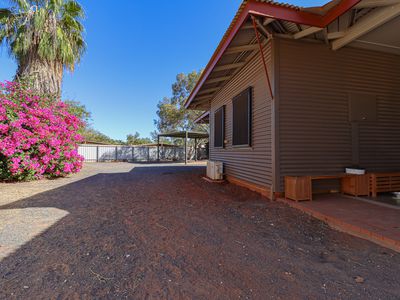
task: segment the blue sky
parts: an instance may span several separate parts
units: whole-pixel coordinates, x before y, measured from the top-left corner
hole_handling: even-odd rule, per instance
[[[174,81],[176,74],[200,69],[205,66],[235,14],[242,0],[203,0],[199,1],[185,0],[152,1],[124,0],[118,5],[111,5],[109,0],[81,0],[87,16],[85,23],[88,49],[80,64],[73,74],[66,74],[63,87],[63,98],[76,100],[84,103],[93,114],[93,124],[95,128],[116,139],[125,139],[126,135],[138,131],[144,137],[154,130],[153,120],[156,116],[156,106],[159,100],[171,94],[171,85]],[[7,49],[2,48],[0,52],[0,80],[11,80],[15,72],[15,63],[9,58]],[[327,1],[309,0],[307,1],[285,1],[303,6],[321,5]],[[5,1],[0,0],[0,6],[4,6]]]

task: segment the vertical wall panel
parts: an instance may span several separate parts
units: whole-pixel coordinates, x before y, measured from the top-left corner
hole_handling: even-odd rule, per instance
[[[157,161],[157,146],[118,146],[96,145],[91,145],[85,144],[83,145],[79,145],[78,150],[79,155],[83,156],[85,162],[91,162],[124,161],[147,162],[153,162]],[[160,159],[168,161],[180,161],[184,160],[184,149],[180,147],[166,147],[160,146]],[[189,159],[194,160],[194,151],[191,151],[188,156]],[[204,157],[204,153],[200,154]]]
[[[223,162],[226,174],[249,182],[265,188],[270,187],[272,183],[271,144],[271,100],[266,81],[266,77],[261,58],[258,52],[246,65],[214,98],[211,105],[210,122],[211,126],[210,149],[210,159]],[[251,85],[253,88],[253,114],[252,147],[236,148],[232,146],[232,99]],[[213,128],[214,112],[225,104],[225,138],[227,142],[224,149],[218,148],[214,148],[214,133]],[[265,48],[265,55],[269,68],[269,72],[272,72],[271,49],[270,42]]]
[[[97,160],[97,146],[84,145],[80,145],[78,148],[78,154],[82,156],[86,162],[96,162]]]

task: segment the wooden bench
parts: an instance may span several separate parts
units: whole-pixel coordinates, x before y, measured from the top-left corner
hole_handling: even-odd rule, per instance
[[[347,194],[358,196],[365,196],[369,195],[369,175],[336,174],[337,175],[298,176],[285,176],[285,198],[297,201],[313,200],[313,193],[312,182],[318,180],[324,180],[337,179],[341,180],[341,192]]]
[[[373,197],[377,197],[378,193],[387,192],[400,192],[400,172],[392,172],[390,173],[371,173],[370,176],[370,190],[371,194]]]
[[[345,174],[339,174],[337,175],[330,175],[308,176],[285,176],[285,198],[297,201],[301,201],[310,200],[312,201],[313,197],[312,186],[312,182],[316,180],[342,179]]]

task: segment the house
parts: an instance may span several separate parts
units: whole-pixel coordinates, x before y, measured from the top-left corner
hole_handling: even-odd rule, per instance
[[[271,198],[284,192],[284,176],[316,175],[344,173],[344,167],[359,166],[371,172],[400,171],[400,0],[334,0],[321,7],[304,8],[265,0],[248,0],[243,2],[231,24],[186,103],[187,108],[210,112],[203,115],[210,121],[210,159],[224,162],[224,172],[229,181],[246,186]]]

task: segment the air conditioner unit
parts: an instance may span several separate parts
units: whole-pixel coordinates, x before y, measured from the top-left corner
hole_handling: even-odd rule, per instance
[[[223,162],[209,161],[207,163],[207,177],[213,180],[223,180]]]

